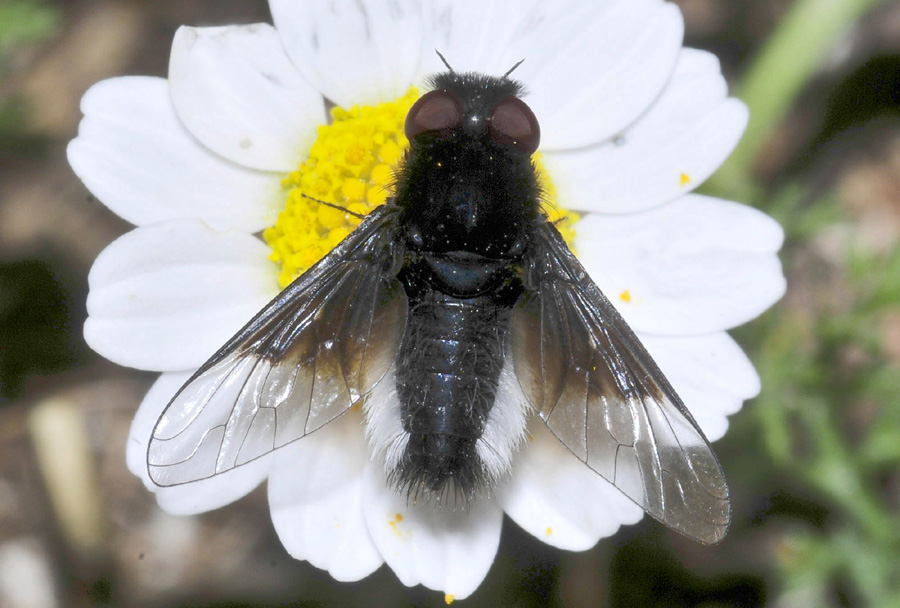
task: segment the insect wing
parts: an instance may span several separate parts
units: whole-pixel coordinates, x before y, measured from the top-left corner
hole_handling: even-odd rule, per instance
[[[317,264],[284,290],[193,375],[166,407],[155,426],[148,447],[147,463],[151,480],[163,487],[204,479],[239,466],[309,434],[342,414],[377,384],[394,361],[405,328],[408,305],[405,293],[396,276],[397,256],[402,255],[394,241],[396,230],[396,209],[384,205],[367,216],[358,228]]]
[[[539,228],[525,272],[526,293],[517,302],[513,317],[512,346],[516,374],[525,394],[549,428],[571,452],[666,526],[704,543],[718,543],[724,536],[730,522],[730,501],[724,474],[705,436],[637,337],[583,269],[553,225],[548,223]]]

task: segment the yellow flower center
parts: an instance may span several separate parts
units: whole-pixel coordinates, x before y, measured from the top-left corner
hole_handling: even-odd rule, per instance
[[[280,266],[279,283],[284,288],[313,265],[333,248],[357,226],[360,220],[349,213],[322,204],[316,200],[329,202],[360,215],[368,214],[393,194],[395,173],[409,144],[404,132],[405,119],[410,108],[419,96],[419,91],[413,86],[402,98],[375,106],[355,106],[349,109],[336,107],[331,110],[332,123],[319,127],[317,138],[310,151],[309,158],[283,180],[286,203],[275,224],[264,231],[263,236],[273,251],[270,258]],[[554,187],[540,160],[540,153],[533,156],[542,190],[543,210],[571,245],[574,238],[573,225],[580,216],[559,208]]]

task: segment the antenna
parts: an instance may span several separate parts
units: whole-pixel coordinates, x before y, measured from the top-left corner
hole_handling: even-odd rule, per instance
[[[450,65],[442,53],[436,49],[435,50],[436,54],[437,54],[443,63],[451,73],[454,73],[454,70]]]
[[[506,78],[526,60],[524,58],[520,60],[509,69],[503,76],[503,78]]]

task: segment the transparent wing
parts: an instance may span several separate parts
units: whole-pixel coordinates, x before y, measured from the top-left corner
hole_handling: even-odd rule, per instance
[[[148,448],[147,463],[151,479],[160,486],[171,486],[207,478],[239,466],[311,433],[346,411],[380,381],[394,360],[405,326],[408,305],[406,295],[395,275],[403,252],[394,244],[397,208],[384,205],[367,216],[359,227],[322,260],[283,291],[195,373],[165,408],[153,431]]]
[[[540,228],[525,274],[526,291],[515,307],[512,331],[513,357],[517,376],[525,394],[553,433],[580,459],[661,522],[675,530],[704,543],[718,543],[724,536],[730,522],[729,494],[723,471],[702,431],[639,340],[580,265],[555,228],[550,222]]]

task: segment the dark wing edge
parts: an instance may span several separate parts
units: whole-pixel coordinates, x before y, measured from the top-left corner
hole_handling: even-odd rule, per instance
[[[269,303],[191,377],[166,406],[155,425],[148,445],[147,464],[150,477],[158,486],[173,486],[209,478],[248,463],[311,433],[343,414],[375,387],[393,363],[405,328],[408,305],[405,291],[396,277],[403,251],[395,242],[398,208],[386,204],[369,214],[351,234]]]
[[[516,373],[523,391],[548,427],[570,451],[661,523],[704,544],[716,544],[725,536],[731,520],[729,493],[724,473],[707,439],[677,394],[629,326],[587,274],[554,226],[548,222],[538,228],[524,270],[525,292],[515,306],[512,329],[512,350]]]

